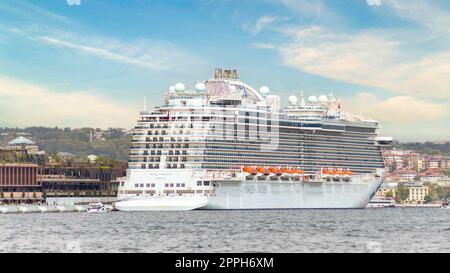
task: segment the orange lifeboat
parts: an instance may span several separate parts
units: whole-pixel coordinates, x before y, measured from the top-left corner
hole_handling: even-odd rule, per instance
[[[300,170],[296,169],[295,171],[294,169],[294,173],[298,174],[302,174],[306,173],[302,170]]]
[[[296,170],[292,169],[290,169],[286,172],[289,174],[296,174]]]
[[[263,174],[267,174],[267,169],[263,167],[260,166],[256,168],[256,171],[259,173]]]
[[[249,166],[245,166],[243,169],[243,172],[251,174],[256,174],[256,172],[255,168]]]
[[[270,173],[275,174],[279,174],[280,172],[280,170],[279,169],[274,167],[271,167],[268,169]]]
[[[281,168],[280,171],[282,174],[285,174],[289,172],[289,170],[285,168]]]
[[[332,169],[331,174],[333,175],[337,175],[338,173],[338,171],[334,169]]]
[[[354,173],[348,170],[343,172],[345,176],[346,175],[351,175]]]
[[[327,169],[323,169],[322,172],[322,174],[326,174],[326,175],[330,174],[330,171]]]

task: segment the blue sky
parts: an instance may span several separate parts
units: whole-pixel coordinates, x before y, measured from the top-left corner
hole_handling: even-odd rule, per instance
[[[379,120],[382,124],[381,133],[405,141],[450,140],[450,2],[445,0],[340,0],[196,0],[192,1],[134,0],[40,0],[32,1],[2,0],[0,4],[0,126],[27,126],[38,125],[68,127],[94,126],[99,127],[132,127],[146,95],[149,106],[158,104],[168,86],[180,81],[193,88],[197,80],[209,79],[215,67],[238,68],[242,80],[258,88],[265,84],[285,101],[290,94],[296,94],[302,89],[306,95],[318,95],[332,92],[343,101],[344,110],[358,112]]]

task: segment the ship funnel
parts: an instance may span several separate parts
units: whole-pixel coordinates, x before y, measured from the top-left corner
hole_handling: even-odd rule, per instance
[[[216,68],[215,71],[214,75],[214,79],[221,79],[223,76],[222,69],[220,68]]]
[[[214,79],[231,79],[235,80],[239,79],[238,75],[238,71],[236,70],[227,69],[223,70],[220,68],[216,68],[215,71],[214,75]]]

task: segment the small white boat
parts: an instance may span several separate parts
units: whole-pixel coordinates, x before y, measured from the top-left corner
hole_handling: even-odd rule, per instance
[[[449,209],[450,207],[449,208],[449,203],[448,199],[444,200],[443,201],[443,202],[441,206],[442,209]]]
[[[91,202],[93,203],[89,203],[89,205],[86,211],[89,213],[99,213],[108,212],[108,210],[106,206],[100,202]]]
[[[367,208],[395,208],[396,205],[394,200],[390,198],[377,198],[377,197],[371,200],[370,201],[366,207]]]
[[[28,207],[24,206],[19,206],[18,208],[19,212],[24,213],[30,212],[29,211]]]
[[[208,197],[204,195],[157,195],[155,196],[139,196],[131,197],[122,200],[115,203],[115,208],[120,211],[184,211],[198,209],[203,207],[208,204]]]
[[[81,206],[78,206],[78,205],[74,207],[74,211],[79,212],[86,210]]]

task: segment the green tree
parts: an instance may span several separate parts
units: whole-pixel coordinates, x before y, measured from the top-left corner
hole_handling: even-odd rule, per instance
[[[424,202],[427,203],[431,203],[433,200],[431,196],[430,195],[426,195],[424,198]]]
[[[396,198],[398,195],[398,197],[400,201],[404,201],[408,199],[409,195],[409,189],[404,186],[405,185],[399,184],[396,191]]]
[[[391,198],[392,198],[394,194],[393,193],[391,189],[390,191],[386,192],[386,197]]]

